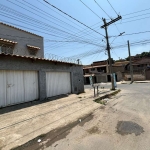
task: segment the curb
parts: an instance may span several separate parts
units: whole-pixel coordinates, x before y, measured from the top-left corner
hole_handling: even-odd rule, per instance
[[[109,94],[104,95],[93,100],[93,101],[98,103],[102,100],[111,96],[113,96],[117,94],[122,90],[118,89],[114,91],[109,93]]]

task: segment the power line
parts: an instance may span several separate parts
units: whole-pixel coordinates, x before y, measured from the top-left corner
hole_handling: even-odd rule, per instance
[[[30,17],[32,19],[28,19],[29,17],[28,16],[26,17],[27,16],[21,18],[26,18],[29,20],[33,20],[35,22],[35,21],[40,23],[41,25],[41,23],[49,27],[49,25],[34,19],[33,19]],[[19,16],[19,11],[17,15],[17,13],[14,13],[18,16]],[[14,9],[11,9],[11,15],[13,13],[12,10]],[[27,24],[28,21],[23,22]],[[19,19],[18,21],[20,22],[22,20]],[[10,15],[6,17],[8,17],[11,18]],[[75,35],[74,35],[72,36],[79,37]],[[20,13],[21,15],[25,15],[21,13]],[[16,18],[15,16],[15,20],[18,20],[16,19],[17,17]],[[63,30],[57,29],[61,31]],[[4,15],[4,14],[5,13],[1,14]],[[14,17],[12,19],[14,20]],[[7,6],[6,8],[8,8]],[[52,27],[51,25],[50,27]],[[63,32],[65,32],[64,30]],[[2,11],[2,8],[1,9]],[[32,26],[33,26],[33,25],[32,24]],[[37,26],[36,25],[36,27],[37,27]],[[54,27],[53,26],[53,28],[54,28]],[[43,29],[43,28],[42,27],[42,29]],[[45,30],[45,29],[44,28],[44,30]],[[66,31],[66,33],[67,33],[67,32]],[[70,33],[69,32],[69,34],[70,34]]]
[[[62,20],[59,20],[61,19],[54,17],[56,16],[53,16],[50,14],[39,8],[33,5],[28,2],[27,2],[24,0],[23,1],[29,5],[30,5],[35,8],[38,9],[35,11],[39,10],[42,11],[39,13],[43,12],[42,13],[46,14],[46,15],[54,18],[72,27],[79,30],[79,29],[67,23]],[[27,6],[27,5],[26,4],[26,6]],[[31,7],[30,6],[30,8],[31,8]],[[32,7],[32,9],[33,9],[33,8]],[[39,12],[40,11],[38,11],[38,12]]]
[[[110,5],[116,14],[118,15],[118,14],[114,8],[109,1],[109,0],[106,1],[110,4]],[[117,30],[118,30],[119,34],[121,33],[116,24],[117,23],[114,23]],[[124,40],[122,41],[126,41],[122,38],[124,37],[120,37]]]
[[[103,35],[90,27],[76,19],[68,14],[61,10],[55,6],[49,3],[48,1],[44,0],[42,0],[54,8],[66,15],[79,23],[93,31],[103,36],[104,38],[104,35]]]
[[[69,29],[62,26],[61,25],[54,22],[36,13],[34,13],[34,12],[27,9],[15,3],[10,1],[11,0],[8,0],[9,2],[27,11],[33,14],[34,14],[39,17],[45,20],[47,20],[56,25],[67,30]],[[24,4],[22,2],[18,1],[19,3]],[[4,5],[3,4],[3,6],[4,6]],[[5,7],[6,7],[6,6],[5,5]],[[10,9],[10,8],[9,7],[9,9]],[[32,8],[32,10],[33,10],[33,9]],[[36,10],[36,12],[37,12],[37,11]],[[41,14],[41,13],[40,12],[40,14]],[[45,16],[45,15],[44,14],[44,16]]]
[[[150,18],[150,16],[148,17],[138,19],[125,22],[120,23],[120,24],[132,22],[145,19]],[[118,22],[118,24],[119,24],[119,23]]]
[[[50,9],[54,12],[61,16],[62,17],[68,20],[74,24],[80,27],[81,28],[78,24],[74,22],[70,19],[70,20],[66,17],[56,11],[52,9],[48,6],[38,0],[37,0],[39,3],[46,7]]]
[[[118,14],[109,1],[109,0],[106,1],[110,4],[110,5],[116,14],[118,15]]]
[[[131,36],[130,35],[140,34],[149,33],[150,31],[144,31],[135,33],[124,34],[120,36],[129,36],[127,35]],[[117,37],[115,36],[109,36],[112,37]]]
[[[88,35],[92,35],[91,34],[90,31],[86,32],[86,37]],[[79,32],[75,35],[80,35],[82,33],[80,32]],[[68,37],[67,37],[63,39],[64,41],[64,39],[68,40],[70,38]],[[58,46],[63,44],[60,44],[58,45],[58,43],[56,47],[60,47]],[[84,31],[88,30],[86,29],[82,31],[84,34]],[[82,35],[81,37],[83,37]],[[91,32],[92,32],[92,31],[91,30]],[[90,37],[91,37],[92,36],[90,36]],[[95,37],[94,38],[95,40]]]
[[[104,51],[104,49],[99,50],[94,50],[96,51],[91,50],[77,55],[71,56],[69,57],[72,58],[78,58],[83,59],[81,58],[85,57],[96,54],[97,53]],[[102,47],[104,48],[104,46]]]
[[[61,37],[56,35],[55,35],[47,33],[48,32],[44,32],[31,28],[20,25],[10,22],[0,19],[0,20],[9,24],[11,24],[16,26],[23,27],[23,28],[31,30],[42,33],[52,36],[57,37]],[[61,38],[63,38],[62,36]]]
[[[13,4],[18,6],[32,13],[33,13],[33,12],[25,8],[20,6],[21,5],[14,4],[16,3],[11,2]],[[35,15],[39,16],[44,19],[47,19],[45,18],[44,18],[41,16],[34,13]],[[24,4],[22,3],[18,1],[19,3]],[[43,5],[47,7],[47,6],[43,4]],[[53,23],[55,22],[49,21]],[[57,25],[58,25],[58,24],[54,23]],[[9,2],[11,1],[7,0],[9,1]],[[56,19],[58,19],[57,17]],[[41,3],[41,2],[40,1],[40,3]],[[31,8],[31,7],[30,6],[30,8]],[[48,8],[49,8],[49,7],[48,6]],[[34,8],[34,10],[35,10],[35,9]],[[37,11],[36,10],[36,12],[37,12]],[[44,14],[44,16],[45,16],[45,15]],[[52,15],[52,17],[53,17],[53,16]],[[63,28],[64,28],[65,27],[63,27]],[[67,29],[68,31],[68,28]],[[59,25],[59,26],[60,26],[60,25]],[[61,27],[62,27],[62,26],[61,26]]]
[[[90,61],[89,60],[87,64],[89,64],[89,62],[93,63],[92,62],[92,60],[94,60],[98,58],[101,52],[97,54],[96,57],[94,57],[95,55],[91,58],[90,57]]]
[[[83,53],[82,53],[78,55],[70,56],[72,58],[78,58],[82,59],[80,58],[85,57],[96,54],[105,50],[106,49],[101,49],[103,50],[98,50],[92,51],[94,50],[90,51],[87,52]],[[150,44],[150,39],[141,41],[133,42],[129,45],[133,46],[137,46],[143,44]],[[118,45],[112,48],[115,49],[127,47],[127,44],[123,44],[125,45]]]
[[[137,46],[142,44],[146,44],[150,43],[150,40],[143,40],[145,41],[140,41],[131,43],[130,46]],[[123,44],[125,45],[119,45],[112,48],[122,48],[127,47],[127,44]]]
[[[150,14],[150,13],[145,13],[147,14],[143,14],[131,17],[127,18],[124,18],[124,20],[134,18],[146,15]]]
[[[92,12],[99,18],[101,19],[102,18],[98,15],[90,8],[81,0],[79,1],[85,6]]]
[[[101,8],[99,9],[102,9],[107,16],[111,19],[111,18],[107,13],[99,4],[96,0],[94,0],[96,4]]]
[[[37,27],[47,31],[50,31],[48,30],[47,30],[43,28],[42,28],[39,26],[40,27],[36,26],[34,27]],[[75,37],[79,37],[79,38],[81,37],[68,33],[69,34]],[[13,19],[14,18],[10,17],[10,15],[6,17]],[[29,24],[28,23],[26,20],[25,22],[23,21],[25,24]],[[4,14],[4,13],[0,15],[6,16]],[[18,20],[16,18],[13,20]],[[22,22],[20,19],[18,21]],[[34,26],[33,24],[30,25]],[[66,31],[66,33],[67,33],[67,32]]]
[[[24,8],[19,5],[15,4],[16,5],[30,12],[32,12]],[[24,3],[18,2],[22,4]],[[14,4],[14,3],[13,2],[13,4]],[[30,8],[31,8],[31,7],[30,6]],[[35,9],[34,8],[34,10],[35,10]],[[34,14],[35,14],[35,13],[34,12]],[[38,16],[39,16],[39,15],[38,14]],[[41,16],[40,15],[40,17],[41,17]]]
[[[72,43],[76,42],[81,43],[86,43],[91,44],[96,46],[100,46],[100,45],[92,43],[93,42],[87,41],[74,41],[76,40],[72,41],[59,41],[53,40],[49,40],[47,41],[54,42],[59,42],[63,43],[61,42],[68,43],[74,42]]]
[[[123,15],[122,16],[132,15],[133,14],[145,11],[150,10],[150,8],[146,9],[134,12]]]

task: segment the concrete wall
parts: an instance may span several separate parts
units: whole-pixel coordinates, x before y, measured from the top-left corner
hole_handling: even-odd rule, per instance
[[[124,66],[113,66],[112,69],[114,73],[118,72],[121,71],[119,72],[124,72]]]
[[[146,76],[146,80],[150,80],[150,70],[146,70],[145,74]]]
[[[107,74],[103,74],[101,75],[96,75],[96,79],[97,83],[106,82],[107,82]]]
[[[134,74],[133,76],[133,80],[136,81],[144,81],[146,79],[144,75],[140,74]],[[124,80],[126,80],[127,81],[131,79],[131,75],[129,74],[125,74]]]
[[[55,72],[62,72],[60,71],[70,72],[71,74],[71,87],[72,93],[80,93],[84,92],[84,86],[83,71],[83,67],[81,66],[70,64],[65,63],[53,62],[49,61],[26,58],[24,58],[13,56],[0,55],[0,70],[23,70],[38,71],[39,73],[39,88],[40,98],[41,100],[46,98],[46,72],[50,72],[48,71]]]
[[[35,46],[40,48],[40,50],[37,50],[36,58],[37,57],[44,58],[44,53],[43,42],[43,38],[39,36],[29,33],[25,31],[20,30],[0,23],[0,38],[1,38],[17,42],[17,45],[16,43],[14,49],[13,54],[17,55],[30,56],[34,56],[29,54],[29,51],[26,45],[28,44],[29,45]]]
[[[118,82],[122,80],[123,78],[123,76],[121,72],[116,72],[117,78],[117,80]]]

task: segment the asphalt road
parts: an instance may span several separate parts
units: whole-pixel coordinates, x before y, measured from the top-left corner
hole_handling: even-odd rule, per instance
[[[93,113],[93,117],[86,120],[79,120],[80,123],[69,131],[64,137],[62,136],[60,140],[56,141],[54,144],[49,147],[45,148],[45,150],[65,150],[63,149],[72,150],[129,150],[150,150],[150,83],[135,83],[130,85],[128,84],[118,84],[118,88],[120,88],[121,92],[115,96],[109,99],[107,105],[99,108]],[[103,87],[107,88],[111,87],[109,83]],[[87,89],[91,87],[86,86]]]

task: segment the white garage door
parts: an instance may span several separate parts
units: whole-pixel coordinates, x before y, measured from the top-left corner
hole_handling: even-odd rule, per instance
[[[0,70],[0,107],[8,106],[11,105],[26,102],[34,100],[39,98],[38,89],[38,73],[35,71],[12,71]]]
[[[70,73],[68,72],[47,72],[46,75],[46,85],[47,93],[47,97],[57,96],[58,95],[71,93],[71,84]]]

